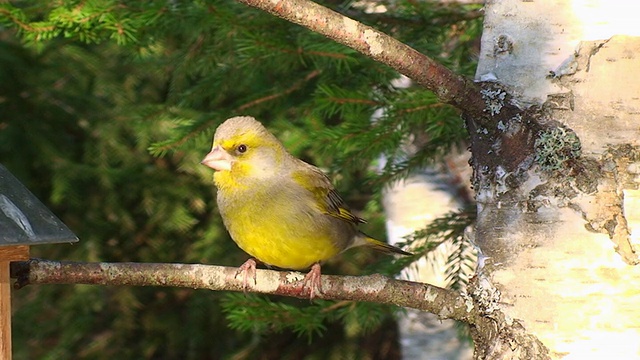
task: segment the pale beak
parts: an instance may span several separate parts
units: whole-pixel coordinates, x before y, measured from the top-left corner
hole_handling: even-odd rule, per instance
[[[213,147],[210,153],[207,154],[205,158],[200,163],[213,169],[218,171],[231,170],[231,165],[233,157],[229,154],[219,145]]]

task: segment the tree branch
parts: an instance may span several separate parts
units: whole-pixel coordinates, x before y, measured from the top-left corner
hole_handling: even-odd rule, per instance
[[[528,334],[518,321],[506,318],[497,308],[489,312],[483,309],[483,295],[479,296],[479,303],[454,291],[423,283],[398,280],[380,275],[358,276],[345,276],[323,275],[321,279],[323,292],[316,294],[317,298],[332,300],[365,301],[396,305],[431,312],[443,319],[448,318],[468,323],[476,345],[475,358],[497,359],[499,354],[510,353],[514,359],[547,359],[544,347],[534,336]],[[29,284],[84,284],[118,286],[146,286],[179,287],[225,291],[243,291],[243,278],[237,275],[238,268],[211,265],[191,264],[140,263],[97,263],[52,261],[40,259],[11,263],[11,276],[18,279],[13,287],[21,288]],[[260,293],[305,298],[309,297],[308,290],[303,289],[304,274],[293,271],[279,271],[256,269],[256,282],[249,281],[248,291]],[[477,276],[471,283],[473,290]]]
[[[15,287],[21,288],[29,284],[76,284],[179,287],[225,291],[243,291],[243,276],[236,277],[237,268],[212,265],[148,263],[107,263],[63,262],[38,259],[11,263],[11,276],[17,279]],[[357,276],[322,275],[322,293],[316,294],[316,298],[336,300],[367,301],[413,308],[434,313],[446,318],[469,321],[470,311],[464,299],[456,292],[427,284],[392,279],[381,275]],[[257,269],[255,283],[250,279],[247,291],[268,294],[305,298],[309,298],[308,289],[302,289],[304,274],[293,271],[278,271]]]
[[[305,27],[351,48],[373,59],[389,66],[410,78],[417,83],[434,92],[442,102],[450,104],[464,111],[473,118],[485,117],[483,110],[485,106],[478,87],[471,80],[456,74],[437,62],[395,39],[379,31],[311,1],[307,0],[236,0],[242,3],[263,10],[276,16]]]

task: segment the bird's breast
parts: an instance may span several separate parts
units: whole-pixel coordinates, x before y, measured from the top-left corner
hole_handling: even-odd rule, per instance
[[[348,247],[353,239],[355,232],[354,227],[322,213],[305,194],[291,189],[289,184],[281,181],[274,184],[247,184],[241,189],[230,192],[218,189],[218,206],[226,227],[234,241],[247,253],[264,263],[283,268],[299,270],[306,269],[315,263],[329,259]]]

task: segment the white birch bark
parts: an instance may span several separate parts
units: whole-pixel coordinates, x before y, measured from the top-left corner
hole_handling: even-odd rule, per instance
[[[405,236],[423,228],[432,221],[450,211],[458,210],[459,204],[455,197],[455,191],[446,175],[433,169],[425,170],[389,187],[383,194],[383,203],[386,215],[387,234],[391,243],[403,241]],[[469,344],[460,340],[453,320],[440,320],[434,314],[408,309],[406,315],[401,318],[399,322],[401,348],[404,359],[457,360],[471,359],[472,349]],[[447,258],[451,253],[451,243],[444,243],[428,254],[403,273],[402,278],[409,280],[423,282],[446,288],[445,270]]]
[[[500,309],[513,318],[522,320],[525,327],[547,346],[553,359],[640,359],[640,269],[637,265],[639,245],[640,123],[640,39],[639,2],[619,0],[600,1],[576,0],[537,1],[493,0],[486,3],[486,15],[477,79],[493,80],[510,88],[521,106],[544,105],[549,115],[546,120],[561,123],[576,133],[582,145],[582,154],[576,166],[559,178],[534,166],[527,179],[506,202],[498,181],[478,191],[479,208],[476,241],[488,258],[487,273],[501,293]]]
[[[386,220],[386,226],[389,242],[393,244],[404,241],[406,236],[424,228],[434,220],[451,211],[457,210],[462,204],[456,196],[458,186],[465,186],[465,184],[456,184],[451,175],[432,167],[416,172],[406,179],[390,184],[384,191],[382,197]],[[440,320],[436,315],[407,308],[407,314],[399,319],[400,342],[403,358],[415,360],[461,360],[470,359],[472,355],[472,348],[458,337],[454,320]],[[445,242],[426,255],[402,273],[401,278],[408,280],[423,282],[442,287],[447,287],[446,270],[447,259],[452,252],[452,243]],[[468,165],[468,154],[451,155],[451,162],[465,164],[459,168],[466,168],[461,176],[467,178],[471,177]],[[409,87],[411,83],[405,76],[392,83],[397,88]],[[408,143],[404,151],[413,156]],[[386,159],[382,156],[380,167],[384,167]]]

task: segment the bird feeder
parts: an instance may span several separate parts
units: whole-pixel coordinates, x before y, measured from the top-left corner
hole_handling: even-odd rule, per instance
[[[0,359],[11,359],[11,292],[9,266],[11,261],[29,260],[29,249],[31,245],[58,243],[70,243],[78,241],[77,237],[15,177],[5,168],[5,167],[0,164]]]

